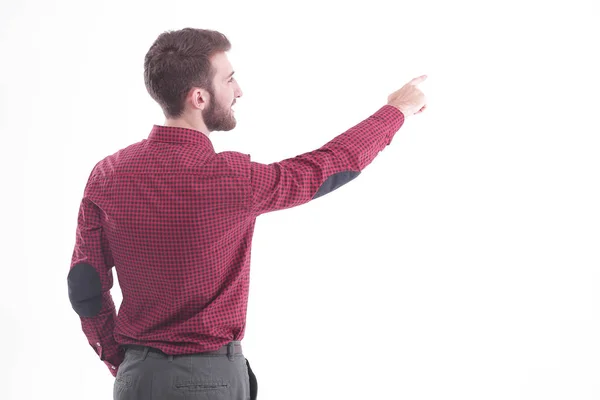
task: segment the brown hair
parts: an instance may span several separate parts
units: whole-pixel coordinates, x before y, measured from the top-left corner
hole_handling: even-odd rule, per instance
[[[144,64],[144,79],[147,90],[150,95],[161,107],[166,118],[175,118],[181,116],[184,110],[186,96],[192,87],[199,87],[205,89],[214,97],[213,79],[216,73],[209,60],[215,53],[229,51],[231,47],[229,40],[222,33],[213,30],[188,28],[175,31],[166,31],[159,35],[146,54]]]

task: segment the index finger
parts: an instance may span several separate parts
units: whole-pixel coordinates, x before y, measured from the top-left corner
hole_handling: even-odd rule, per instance
[[[422,76],[415,78],[410,81],[410,84],[415,85],[422,83],[427,77],[427,75],[422,75]]]

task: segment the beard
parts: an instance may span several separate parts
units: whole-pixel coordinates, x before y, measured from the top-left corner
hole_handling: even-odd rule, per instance
[[[208,107],[202,114],[205,125],[209,131],[228,131],[234,129],[236,125],[236,121],[230,106],[232,105],[224,106],[215,101],[214,93],[210,93],[210,103]]]

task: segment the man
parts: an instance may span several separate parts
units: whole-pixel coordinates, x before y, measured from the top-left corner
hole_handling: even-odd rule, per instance
[[[206,398],[243,400],[256,398],[258,382],[240,348],[245,333],[251,245],[256,216],[300,205],[327,194],[356,178],[391,141],[396,131],[403,125],[405,117],[422,112],[426,108],[424,94],[416,87],[426,76],[416,78],[388,97],[388,103],[371,116],[315,151],[268,165],[251,161],[250,155],[231,151],[215,153],[208,135],[213,131],[229,131],[236,126],[233,106],[242,93],[226,54],[232,46],[224,35],[216,31],[187,28],[161,33],[145,56],[145,82],[148,92],[161,107],[166,118],[164,125],[154,125],[147,138],[118,151],[97,163],[89,176],[79,210],[76,241],[68,277],[69,297],[90,345],[116,378],[114,388],[114,399],[172,399],[204,393]],[[118,316],[111,296],[113,265],[117,271],[123,298]]]

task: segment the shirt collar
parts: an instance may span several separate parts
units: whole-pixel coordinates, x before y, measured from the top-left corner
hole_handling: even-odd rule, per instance
[[[198,145],[214,152],[214,148],[209,138],[203,133],[194,129],[159,125],[154,125],[148,137],[148,140],[175,143],[186,143]]]

